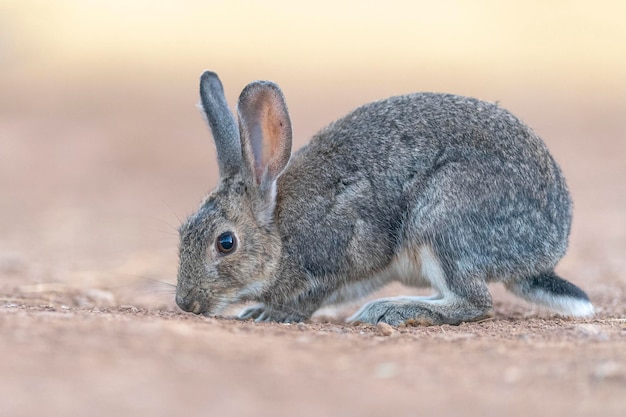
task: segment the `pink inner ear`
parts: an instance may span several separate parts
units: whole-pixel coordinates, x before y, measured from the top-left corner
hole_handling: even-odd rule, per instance
[[[253,144],[255,151],[257,181],[259,183],[266,167],[269,169],[270,173],[274,174],[275,167],[272,166],[272,159],[279,151],[284,133],[284,128],[282,118],[286,117],[277,107],[273,105],[274,97],[266,92],[259,102],[258,114],[256,119],[260,122],[258,128],[263,142]]]
[[[241,139],[244,146],[244,157],[247,161],[248,166],[252,168],[257,183],[262,184],[264,174],[268,176],[267,180],[274,181],[288,162],[291,149],[291,127],[286,105],[277,86],[260,82],[251,84],[241,93],[239,105],[239,113],[242,130]]]

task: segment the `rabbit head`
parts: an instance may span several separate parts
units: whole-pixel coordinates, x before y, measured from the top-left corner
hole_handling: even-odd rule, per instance
[[[278,86],[270,82],[260,81],[250,83],[241,93],[238,104],[239,125],[228,108],[220,80],[215,73],[207,71],[201,76],[200,85],[201,107],[212,132],[216,147],[219,170],[219,184],[202,202],[199,209],[180,226],[179,268],[175,301],[181,309],[194,313],[217,314],[231,303],[249,300],[259,295],[276,270],[281,252],[281,240],[274,222],[274,210],[276,203],[276,182],[290,159],[292,134],[290,121],[284,98]]]

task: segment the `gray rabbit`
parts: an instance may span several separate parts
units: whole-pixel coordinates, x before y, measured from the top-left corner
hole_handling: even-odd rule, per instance
[[[366,303],[348,321],[400,325],[408,320],[422,324],[453,324],[492,316],[492,300],[486,283],[501,282],[514,294],[568,316],[592,316],[593,307],[584,291],[553,273],[555,266],[566,251],[573,207],[563,175],[542,140],[517,118],[496,104],[448,94],[420,93],[398,96],[364,105],[318,132],[305,147],[291,155],[292,131],[284,96],[277,85],[266,81],[251,82],[241,93],[238,104],[238,124],[228,108],[218,75],[207,71],[200,78],[201,104],[216,144],[220,178],[216,189],[205,198],[198,210],[180,226],[180,256],[176,301],[181,310],[206,315],[217,314],[233,303],[253,301],[261,303],[246,309],[238,316],[263,321],[294,322],[308,319],[320,307],[360,298],[394,280],[413,287],[433,287],[434,296],[385,298]]]

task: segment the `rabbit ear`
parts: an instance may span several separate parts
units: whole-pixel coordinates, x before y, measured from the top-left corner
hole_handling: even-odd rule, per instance
[[[216,147],[220,177],[230,176],[240,172],[243,164],[240,139],[237,124],[229,108],[225,98],[222,84],[216,73],[209,71],[205,71],[202,75],[200,81],[200,88],[201,106],[205,117],[211,129]]]
[[[266,81],[256,81],[245,87],[240,96],[238,107],[241,141],[244,150],[243,155],[255,181],[262,191],[273,190],[276,180],[288,163],[291,154],[292,134],[291,124],[286,104],[282,92],[276,84]]]

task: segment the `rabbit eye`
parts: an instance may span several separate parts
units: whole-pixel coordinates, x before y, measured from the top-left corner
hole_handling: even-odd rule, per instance
[[[216,246],[219,252],[223,254],[227,254],[232,252],[236,246],[236,240],[235,235],[231,232],[224,232],[218,236],[216,242]]]

